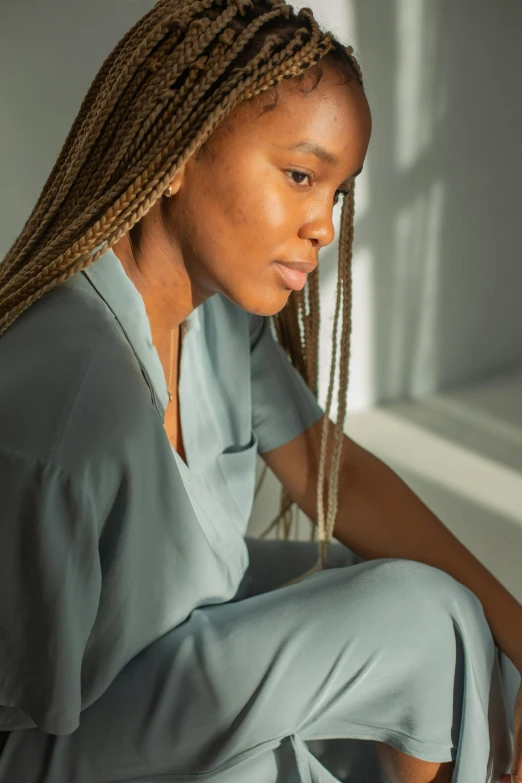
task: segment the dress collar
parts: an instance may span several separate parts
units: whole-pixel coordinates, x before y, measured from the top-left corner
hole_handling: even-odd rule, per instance
[[[158,352],[153,344],[150,323],[142,296],[127,275],[120,261],[110,248],[99,259],[83,270],[82,274],[86,276],[117,319],[152,387],[151,391],[162,409],[159,413],[163,419],[168,402],[167,382]],[[182,324],[182,334],[200,330],[201,326],[197,307]],[[103,245],[99,245],[93,252],[97,252]]]

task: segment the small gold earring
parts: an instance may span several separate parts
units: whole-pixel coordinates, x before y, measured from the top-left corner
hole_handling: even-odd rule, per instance
[[[168,186],[170,187],[165,191],[165,196],[169,198],[173,196],[172,186]]]

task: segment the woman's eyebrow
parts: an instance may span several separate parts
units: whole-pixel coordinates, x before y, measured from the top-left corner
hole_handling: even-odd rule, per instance
[[[324,162],[332,166],[337,167],[340,165],[339,159],[334,155],[321,146],[313,142],[303,141],[286,148],[293,151],[298,151],[313,154]]]
[[[341,163],[338,157],[321,146],[315,143],[307,141],[303,141],[287,147],[280,147],[292,151],[298,151],[315,155],[319,159],[328,164],[335,167],[339,167]],[[349,179],[355,178],[357,176],[362,172],[363,168],[361,167],[358,171],[353,174]]]

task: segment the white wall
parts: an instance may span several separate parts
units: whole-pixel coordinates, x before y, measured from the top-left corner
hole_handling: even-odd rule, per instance
[[[435,390],[466,383],[522,363],[522,322],[521,311],[522,271],[518,238],[521,207],[522,67],[522,6],[509,0],[492,3],[482,0],[350,0],[309,0],[309,4],[358,54],[374,119],[374,129],[367,164],[359,183],[354,266],[354,313],[352,377],[348,410],[362,410],[374,403],[421,396]],[[324,338],[323,380],[328,373],[328,341]],[[326,251],[330,269],[334,270],[334,254]],[[333,303],[333,279],[327,299]]]
[[[90,0],[86,3],[75,0],[0,0],[0,169],[2,176],[0,195],[0,260],[19,234],[37,199],[64,142],[83,98],[103,61],[126,31],[155,4],[150,0]]]
[[[358,205],[354,265],[354,313],[349,411],[361,411],[378,403],[413,396],[473,380],[522,362],[521,265],[519,257],[518,226],[521,205],[522,155],[521,47],[522,5],[511,0],[368,0],[306,0],[323,22],[354,47],[361,63],[374,119],[374,132],[365,170],[357,186]],[[2,0],[0,7],[0,168],[2,175],[0,222],[0,258],[9,249],[32,209],[89,86],[105,57],[128,28],[153,5],[153,0]],[[329,374],[329,345],[335,286],[336,246],[324,250],[323,267],[322,402]]]

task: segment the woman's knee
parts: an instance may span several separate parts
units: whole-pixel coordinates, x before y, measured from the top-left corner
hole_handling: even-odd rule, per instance
[[[433,652],[447,647],[449,642],[455,639],[455,625],[463,621],[473,624],[482,638],[492,643],[492,637],[479,599],[472,591],[445,571],[413,560],[387,558],[369,561],[375,566],[364,575],[366,584],[361,587],[371,599],[370,606],[379,618],[382,633],[396,639],[408,640],[416,643],[419,649],[425,647]]]
[[[372,562],[380,563],[377,578],[390,594],[394,596],[398,593],[412,602],[435,609],[439,608],[452,610],[461,605],[483,615],[483,609],[480,600],[470,589],[444,570],[435,567],[421,562],[399,558],[386,558]]]

